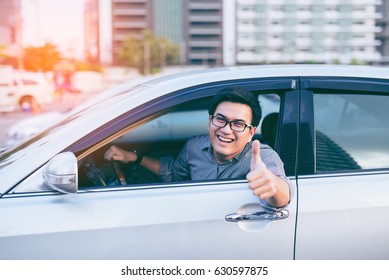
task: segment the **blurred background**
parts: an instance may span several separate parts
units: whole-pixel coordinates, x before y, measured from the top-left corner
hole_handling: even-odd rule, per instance
[[[104,89],[118,83],[156,74],[180,72],[194,68],[259,64],[305,64],[309,63],[330,64],[385,65],[389,64],[389,8],[386,0],[65,0],[0,0],[0,147],[10,126],[24,118],[50,111],[67,111]]]

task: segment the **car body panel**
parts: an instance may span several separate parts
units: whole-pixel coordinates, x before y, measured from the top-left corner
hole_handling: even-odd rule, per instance
[[[354,174],[342,174],[299,178],[298,186],[299,190],[299,210],[296,237],[296,259],[389,259],[389,241],[387,237],[389,230],[389,223],[386,222],[386,218],[389,214],[389,190],[388,186],[389,172],[365,172]]]
[[[267,221],[249,222],[252,229],[242,229],[238,223],[230,223],[223,220],[226,215],[237,212],[239,208],[248,203],[258,204],[258,200],[249,190],[246,182],[229,182],[213,184],[192,183],[178,184],[168,187],[161,185],[154,188],[129,188],[80,193],[73,195],[8,196],[1,199],[1,205],[3,216],[0,237],[2,247],[0,259],[129,259],[293,259],[295,203],[289,207],[290,215],[287,219],[271,222]],[[21,206],[23,211],[14,211]]]
[[[374,94],[383,97],[389,97],[389,81],[378,76],[376,80],[369,77],[312,77],[308,76],[302,78],[300,91],[301,99],[299,163],[298,192],[298,221],[296,229],[296,259],[389,259],[389,243],[386,238],[389,228],[389,224],[385,222],[385,218],[389,213],[389,191],[388,187],[389,171],[383,167],[388,167],[388,160],[383,160],[379,153],[387,149],[383,143],[385,139],[378,139],[365,144],[358,144],[363,136],[369,135],[369,127],[363,127],[363,130],[339,129],[336,135],[331,136],[335,141],[314,131],[319,127],[315,114],[324,114],[320,117],[324,123],[337,123],[334,106],[322,106],[327,109],[325,114],[314,105],[315,94],[345,96],[346,100],[364,103],[364,107],[373,112],[380,118],[385,118],[381,112],[387,112],[383,104],[374,104],[369,98]],[[373,169],[368,166],[355,170],[332,172],[328,171],[324,172],[314,168],[318,161],[337,162],[346,166],[347,161],[352,160],[355,164],[355,160],[365,163],[370,161],[381,162],[382,169]],[[354,159],[340,147],[339,143],[349,143],[348,152],[352,152]],[[322,148],[326,153],[321,155],[317,149],[321,145],[327,148]],[[357,123],[362,123],[361,117],[353,116]],[[336,151],[335,155],[330,154],[332,150]],[[344,110],[347,106],[339,105]],[[354,149],[358,146],[359,151]]]

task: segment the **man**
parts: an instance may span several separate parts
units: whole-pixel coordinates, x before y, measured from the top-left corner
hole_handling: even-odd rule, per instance
[[[252,141],[254,135],[261,118],[261,108],[255,95],[241,87],[229,87],[221,91],[212,99],[209,111],[208,135],[197,136],[189,139],[175,160],[165,157],[158,159],[139,155],[133,152],[123,150],[115,146],[110,147],[105,154],[105,159],[125,162],[137,162],[159,176],[165,181],[220,179],[240,179],[247,178],[249,186],[254,194],[260,198],[265,207],[275,209],[286,206],[290,202],[292,191],[292,185],[285,176],[282,162],[277,153],[268,146],[260,144],[258,140]]]

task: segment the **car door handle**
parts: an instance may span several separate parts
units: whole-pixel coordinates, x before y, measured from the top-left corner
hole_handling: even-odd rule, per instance
[[[289,211],[285,209],[282,210],[277,212],[270,213],[265,211],[254,212],[252,213],[240,214],[236,213],[225,216],[225,220],[228,222],[252,221],[269,220],[271,221],[284,219],[288,217],[289,215]]]

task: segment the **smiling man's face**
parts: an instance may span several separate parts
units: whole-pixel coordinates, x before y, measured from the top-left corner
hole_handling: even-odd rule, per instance
[[[243,132],[237,132],[232,130],[228,123],[223,129],[212,124],[211,117],[210,115],[209,122],[209,126],[208,128],[215,158],[218,163],[224,162],[233,158],[240,153],[248,142],[250,142],[256,130],[256,127],[251,128],[247,127]],[[216,108],[214,115],[215,116],[224,118],[229,121],[240,121],[250,126],[252,119],[252,112],[250,106],[243,104],[226,101],[220,103]]]

